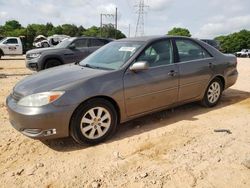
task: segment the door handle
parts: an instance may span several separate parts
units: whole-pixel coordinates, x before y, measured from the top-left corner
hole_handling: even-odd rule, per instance
[[[70,56],[75,54],[72,53],[67,53],[69,54],[63,54],[66,56]]]
[[[209,64],[209,68],[213,68],[213,63],[210,62]]]
[[[171,70],[168,74],[168,75],[173,77],[177,75],[178,72],[177,72],[173,70]]]

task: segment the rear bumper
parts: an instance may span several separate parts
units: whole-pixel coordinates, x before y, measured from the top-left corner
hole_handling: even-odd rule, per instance
[[[9,115],[9,120],[13,127],[20,132],[29,137],[39,139],[46,139],[66,137],[69,136],[69,129],[70,119],[75,107],[70,106],[63,106],[59,107],[54,105],[47,105],[43,107],[36,108],[32,107],[25,107],[17,105],[17,103],[10,95],[6,100],[7,107]]]
[[[238,72],[239,71],[235,70],[234,71],[230,73],[227,77],[226,86],[225,84],[225,89],[226,89],[230,87],[235,84],[238,78]]]

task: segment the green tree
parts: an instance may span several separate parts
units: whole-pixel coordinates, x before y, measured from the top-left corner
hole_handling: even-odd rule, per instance
[[[63,24],[62,27],[62,34],[63,34],[73,37],[73,36],[77,36],[78,32],[78,29],[76,25],[70,24]]]
[[[180,28],[174,27],[172,30],[168,31],[168,35],[178,36],[182,36],[191,37],[190,31],[188,29],[184,28]]]
[[[22,27],[20,23],[18,21],[14,20],[9,20],[11,21],[6,21],[5,25],[4,26],[5,30],[9,31],[17,29],[21,29]]]
[[[229,35],[225,36],[219,36],[214,39],[218,41],[219,41],[220,44],[223,51],[223,52],[228,53],[233,53],[241,50],[247,48],[247,49],[249,48],[250,50],[250,31],[246,30],[242,30],[239,32],[233,33]]]

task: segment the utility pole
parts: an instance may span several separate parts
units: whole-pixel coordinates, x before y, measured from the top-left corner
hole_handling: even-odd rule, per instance
[[[100,16],[100,34],[102,37],[103,33],[103,29],[109,29],[110,32],[110,27],[114,28],[115,30],[115,37],[116,39],[117,35],[118,16],[117,17],[118,13],[117,9],[116,7],[115,14],[107,14],[101,13]]]
[[[102,37],[102,24],[103,26],[102,21],[102,15],[104,14],[100,14],[100,37]]]
[[[138,15],[136,29],[135,36],[144,36],[144,16],[145,12],[144,12],[146,7],[150,7],[146,5],[145,6],[144,0],[139,0],[139,3],[136,5],[134,6],[138,8],[136,12]]]
[[[117,8],[116,6],[115,19],[115,39],[117,39]]]
[[[131,25],[129,23],[129,27],[128,36],[130,39],[130,29]]]

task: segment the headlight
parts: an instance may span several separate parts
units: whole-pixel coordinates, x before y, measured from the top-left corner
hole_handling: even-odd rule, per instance
[[[22,106],[37,107],[43,106],[53,102],[60,98],[64,93],[64,91],[52,91],[50,92],[46,92],[34,94],[24,97],[18,102],[18,105]]]
[[[30,53],[32,54],[28,54],[27,57],[33,59],[33,58],[37,58],[40,57],[41,53]]]

